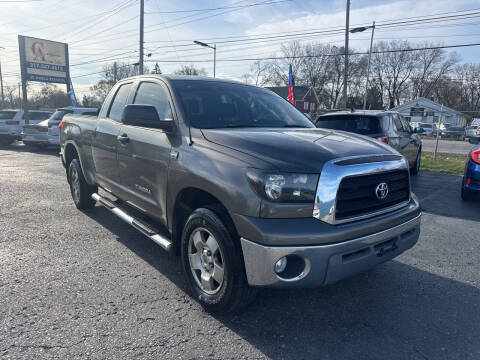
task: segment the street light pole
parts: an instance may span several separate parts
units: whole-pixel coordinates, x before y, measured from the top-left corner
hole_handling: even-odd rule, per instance
[[[375,21],[372,22],[374,23],[370,26],[364,27],[357,27],[350,30],[350,33],[355,33],[362,32],[366,30],[371,28],[372,29],[370,46],[369,53],[367,70],[366,83],[366,87],[364,95],[363,109],[365,110],[366,108],[366,104],[368,91],[368,87],[370,70],[371,59],[373,42],[375,25]]]
[[[367,69],[366,84],[365,92],[364,96],[363,109],[364,111],[366,108],[367,96],[368,92],[368,88],[370,71],[371,59],[373,42],[375,26],[375,21],[373,21],[372,27],[371,38],[369,54],[368,61]]]
[[[347,0],[346,15],[346,21],[345,42],[345,59],[344,80],[344,87],[343,91],[344,103],[346,109],[348,106],[348,92],[347,88],[348,80],[348,62],[349,40],[349,26],[350,4],[350,0]]]
[[[203,47],[206,47],[214,50],[214,61],[213,76],[215,79],[216,73],[216,44],[215,44],[212,46],[208,44],[198,41],[193,41],[194,43]]]

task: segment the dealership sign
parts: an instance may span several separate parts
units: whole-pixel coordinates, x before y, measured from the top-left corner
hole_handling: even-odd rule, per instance
[[[25,81],[31,81],[69,84],[68,58],[68,44],[24,36],[19,36],[20,58],[21,66]]]

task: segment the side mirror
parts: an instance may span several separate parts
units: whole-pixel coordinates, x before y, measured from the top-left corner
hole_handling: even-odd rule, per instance
[[[415,133],[419,133],[420,134],[425,132],[425,130],[421,127],[416,127],[414,131]]]
[[[157,111],[155,107],[150,105],[144,105],[130,104],[125,106],[122,115],[122,122],[127,125],[137,126],[141,127],[161,129],[168,133],[173,131],[174,127],[174,120],[160,119]]]

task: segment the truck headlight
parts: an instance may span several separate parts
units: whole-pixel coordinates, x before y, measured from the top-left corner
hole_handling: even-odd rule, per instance
[[[268,173],[255,169],[248,169],[247,174],[250,183],[258,194],[267,200],[277,202],[314,202],[315,194],[319,176],[318,174],[279,173]]]

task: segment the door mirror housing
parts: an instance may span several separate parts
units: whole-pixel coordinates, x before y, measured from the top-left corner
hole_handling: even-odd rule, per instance
[[[172,132],[174,128],[174,121],[171,119],[160,119],[160,118],[156,109],[154,106],[148,105],[129,104],[124,107],[122,115],[122,122],[127,125],[137,126],[142,127],[159,129],[163,130],[168,133]]]

